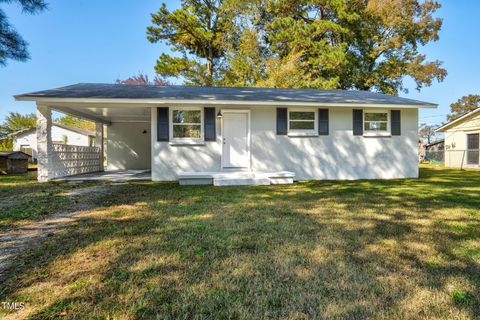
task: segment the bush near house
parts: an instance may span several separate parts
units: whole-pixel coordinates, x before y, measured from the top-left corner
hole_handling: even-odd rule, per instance
[[[144,319],[156,318],[163,319],[309,319],[320,318],[363,319],[374,318],[403,319],[433,318],[440,319],[475,319],[480,309],[480,172],[422,168],[419,179],[362,181],[317,181],[278,186],[216,188],[208,186],[181,187],[173,183],[133,183],[116,186],[112,194],[100,195],[90,209],[80,214],[75,222],[63,231],[42,241],[18,257],[1,285],[0,293],[4,301],[25,301],[24,310],[5,312],[6,318],[44,319],[61,317],[82,319],[103,318]],[[5,194],[5,181],[0,177],[1,197],[28,189],[20,183],[6,182],[10,186]],[[62,197],[59,184],[43,184],[53,202]],[[29,188],[37,189],[37,184],[29,181]]]

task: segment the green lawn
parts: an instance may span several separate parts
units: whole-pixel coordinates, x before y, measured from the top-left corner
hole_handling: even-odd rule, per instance
[[[25,310],[3,314],[8,318],[47,319],[51,318],[114,319],[368,319],[472,319],[480,316],[480,172],[422,168],[420,179],[377,181],[335,181],[305,182],[282,186],[216,188],[208,186],[181,187],[173,183],[135,183],[116,186],[113,194],[96,197],[93,208],[79,215],[79,220],[64,231],[45,239],[18,257],[0,288],[1,300],[26,302]],[[26,179],[5,183],[9,178],[0,177],[1,195],[23,193],[29,188],[40,189],[49,194],[50,206],[57,201],[82,201],[81,197],[67,200],[57,195],[70,185],[55,184],[39,185]],[[33,214],[24,219],[39,219],[39,215]],[[19,221],[11,216],[8,221]]]
[[[78,188],[84,188],[89,186],[93,186],[93,183],[74,184],[65,182],[53,182],[46,184],[41,184],[36,181],[36,171],[29,171],[29,174],[17,175],[0,175],[0,228],[12,226],[13,224],[22,223],[47,217],[53,212],[59,212],[68,211],[76,206],[79,199],[67,195],[68,192]]]

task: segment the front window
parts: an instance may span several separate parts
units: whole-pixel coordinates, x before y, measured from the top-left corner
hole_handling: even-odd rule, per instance
[[[203,117],[200,109],[173,109],[171,114],[172,120],[171,122],[172,124],[171,130],[172,140],[185,141],[199,141],[203,139],[202,128]]]
[[[367,133],[389,133],[389,112],[385,111],[364,111],[364,131]]]
[[[289,134],[317,134],[317,120],[316,122],[317,115],[316,111],[310,110],[293,110],[288,112],[288,128]]]

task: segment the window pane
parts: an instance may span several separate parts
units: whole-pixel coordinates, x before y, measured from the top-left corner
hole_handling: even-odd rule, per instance
[[[365,121],[387,121],[388,119],[388,114],[386,113],[365,113]]]
[[[369,122],[365,122],[364,129],[364,130],[369,131],[387,131],[387,122],[384,122],[373,121]]]
[[[295,130],[314,130],[314,121],[300,121],[302,122],[294,121],[290,121],[290,129]]]
[[[174,110],[173,113],[173,123],[201,123],[201,111],[197,110]]]
[[[468,150],[467,153],[467,164],[476,165],[480,164],[479,163],[479,152],[478,150],[472,151],[474,150]]]
[[[314,120],[315,118],[315,113],[313,112],[290,112],[290,120]]]
[[[467,134],[467,149],[478,149],[479,147],[479,135],[478,133],[476,134]]]
[[[176,138],[201,138],[201,125],[173,125],[173,137]]]

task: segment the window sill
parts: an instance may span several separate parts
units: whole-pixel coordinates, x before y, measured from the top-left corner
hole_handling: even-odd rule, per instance
[[[288,134],[286,134],[290,137],[317,137],[319,136],[318,133],[314,132],[288,132]]]
[[[174,146],[201,146],[205,145],[205,143],[202,139],[202,141],[186,140],[187,141],[178,140],[174,140],[169,142],[169,145]]]
[[[390,132],[368,132],[363,134],[364,137],[390,137],[392,136]]]

